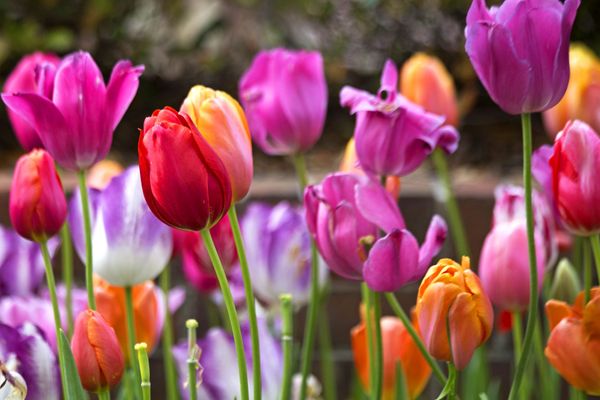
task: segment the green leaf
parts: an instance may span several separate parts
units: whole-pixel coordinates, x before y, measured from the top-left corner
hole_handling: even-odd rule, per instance
[[[62,349],[64,362],[65,380],[64,378],[65,386],[66,400],[76,400],[87,399],[88,397],[81,384],[73,355],[71,351],[69,342],[61,328],[60,333],[61,346],[58,347]]]
[[[397,400],[410,399],[410,396],[408,390],[407,384],[402,366],[400,362],[397,362],[395,368],[396,379],[395,392],[395,399]]]

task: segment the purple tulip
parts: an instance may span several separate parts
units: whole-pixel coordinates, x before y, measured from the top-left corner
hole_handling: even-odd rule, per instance
[[[236,358],[233,336],[222,328],[212,328],[207,333],[205,337],[197,342],[201,350],[200,363],[203,367],[202,376],[202,382],[198,389],[198,398],[209,400],[231,399],[240,398],[237,363],[231,361]],[[259,336],[261,351],[262,397],[266,400],[278,399],[283,365],[283,358],[281,346],[279,340],[270,333],[266,321],[261,318],[258,322]],[[173,347],[173,354],[179,371],[181,394],[184,399],[189,399],[189,390],[185,385],[187,378],[187,370],[188,346],[185,340]],[[249,326],[246,321],[241,326],[249,376],[252,372],[251,339]],[[253,382],[249,382],[251,387]]]
[[[259,299],[271,306],[277,306],[279,302],[279,295],[286,293],[292,294],[293,303],[300,306],[308,301],[310,292],[311,269],[310,234],[305,224],[304,213],[286,202],[282,202],[273,207],[263,203],[255,203],[248,206],[241,223],[241,227],[251,274],[253,289]],[[327,276],[327,270],[323,263],[319,263],[319,283],[325,283]]]
[[[240,98],[246,113],[253,140],[265,153],[273,155],[288,155],[309,150],[319,139],[323,130],[327,108],[327,89],[321,53],[315,52],[274,49],[267,51],[261,51],[254,59],[250,67],[241,78],[239,85]]]
[[[492,229],[488,234],[484,242],[480,257],[479,268],[479,276],[486,293],[494,304],[504,310],[517,311],[523,311],[528,307],[529,297],[529,261],[528,254],[526,220],[523,188],[511,186],[501,186],[496,189],[496,201]],[[534,191],[535,230],[534,234],[538,275],[538,290],[542,285],[545,267],[553,264],[557,255],[557,243],[554,235],[555,229],[551,209],[543,197]]]
[[[569,39],[580,0],[566,0],[564,4],[557,0],[506,0],[500,6],[487,9],[485,0],[474,0],[467,14],[466,39],[466,51],[480,80],[492,99],[507,113],[516,114],[544,111],[557,104],[566,91],[569,78]]]
[[[103,76],[89,53],[80,51],[66,56],[61,62],[56,71],[53,82],[54,88],[51,99],[43,95],[29,92],[7,93],[2,94],[2,99],[10,110],[29,123],[37,132],[45,148],[61,167],[72,170],[84,170],[105,157],[111,146],[113,133],[134,97],[138,87],[138,79],[143,71],[143,66],[134,66],[128,61],[119,61],[113,69],[109,83],[105,86]],[[38,86],[45,86],[44,80],[50,82],[52,77],[38,74]]]
[[[40,331],[31,324],[27,323],[18,328],[14,328],[4,324],[0,324],[0,363],[20,374],[27,385],[27,400],[59,400],[61,396],[59,369],[57,359]]]
[[[382,73],[380,89],[376,95],[347,86],[343,88],[340,94],[341,105],[350,108],[351,114],[356,114],[355,137],[356,152],[362,169],[369,174],[403,176],[415,170],[437,146],[452,154],[458,147],[459,134],[453,126],[446,124],[445,117],[427,112],[398,93],[398,71],[392,60],[387,60]]]
[[[305,192],[306,219],[309,229],[315,240],[320,253],[331,270],[348,279],[363,280],[375,291],[395,291],[407,283],[421,278],[427,269],[433,256],[439,252],[446,237],[447,228],[443,219],[436,214],[432,219],[424,241],[420,249],[415,237],[406,229],[403,217],[392,196],[377,183],[357,175],[342,173],[330,174],[318,185],[309,186]],[[379,237],[379,231],[385,232],[385,236]]]
[[[35,52],[22,58],[7,78],[3,88],[3,93],[11,93],[24,92],[35,93],[48,98],[52,98],[54,73],[61,59],[53,54],[39,52]],[[34,127],[16,113],[8,109],[8,115],[16,136],[22,147],[28,152],[35,148],[43,148],[42,142]],[[46,79],[38,85],[38,81],[35,75],[40,75]]]
[[[32,242],[23,238],[14,231],[0,226],[0,296],[12,295],[25,296],[32,294],[39,288],[44,279],[45,269],[41,251],[38,243]],[[48,243],[49,253],[52,258],[58,245],[57,239],[49,239]]]
[[[158,220],[150,210],[143,196],[138,166],[131,166],[120,175],[113,178],[104,190],[89,189],[90,207],[92,216],[93,266],[94,272],[114,286],[131,286],[156,277],[164,268],[171,257],[172,247],[172,235],[169,227]],[[78,191],[71,200],[69,216],[69,225],[72,231],[74,247],[82,261],[85,257],[85,245],[83,233],[83,224],[80,210],[81,204]]]

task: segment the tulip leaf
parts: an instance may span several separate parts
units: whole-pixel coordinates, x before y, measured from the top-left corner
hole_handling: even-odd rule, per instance
[[[79,400],[88,398],[87,394],[82,387],[73,355],[71,351],[69,342],[61,328],[60,335],[61,346],[63,351],[64,369],[66,376],[64,381],[66,385],[65,392],[66,396],[66,400]]]
[[[404,372],[401,363],[397,362],[395,366],[395,373],[396,377],[395,382],[396,383],[395,388],[395,399],[398,400],[406,399],[410,399],[410,397]]]

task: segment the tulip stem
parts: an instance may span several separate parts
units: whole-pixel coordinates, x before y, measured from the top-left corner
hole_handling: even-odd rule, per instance
[[[447,396],[448,400],[455,400],[457,399],[456,390],[456,385],[458,374],[457,370],[453,362],[449,362],[448,365],[448,370],[449,376],[448,381]]]
[[[73,320],[72,297],[73,264],[72,244],[68,224],[66,221],[62,227],[60,232],[61,238],[62,271],[62,276],[65,286],[65,307],[67,315],[67,337],[71,339],[73,332]]]
[[[93,288],[93,258],[91,232],[91,221],[90,214],[88,193],[85,180],[85,170],[81,170],[77,172],[79,186],[82,212],[84,227],[86,259],[85,268],[85,277],[88,302],[88,307],[92,310],[96,310],[96,305]]]
[[[229,319],[234,339],[239,373],[241,400],[249,400],[247,369],[246,368],[246,361],[239,320],[234,303],[233,298],[225,272],[210,233],[208,229],[204,229],[200,231],[203,240],[216,273]]]
[[[110,400],[111,396],[110,394],[110,390],[107,388],[103,388],[105,389],[101,389],[97,394],[99,400]]]
[[[135,344],[135,350],[137,353],[140,374],[141,376],[141,382],[140,384],[142,392],[142,396],[143,400],[151,400],[151,393],[150,370],[147,349],[147,344],[144,342]]]
[[[453,191],[451,178],[448,169],[448,164],[445,156],[442,150],[438,148],[433,151],[432,158],[438,176],[443,186],[443,198],[445,205],[454,244],[458,256],[470,256],[470,250],[463,222],[461,216],[460,210]]]
[[[371,299],[371,305],[374,323],[375,365],[375,379],[373,388],[374,398],[375,400],[381,399],[382,388],[383,384],[383,348],[381,328],[381,298],[379,293],[369,290]]]
[[[228,212],[229,220],[233,235],[242,274],[249,322],[252,345],[253,386],[254,400],[260,400],[262,393],[261,383],[262,377],[261,371],[259,338],[257,318],[256,314],[255,303],[250,272],[236,210],[235,205],[232,205]]]
[[[135,350],[136,336],[134,316],[132,286],[126,286],[125,289],[126,322],[127,329],[128,351],[129,355],[128,359],[130,368],[135,371],[135,392],[139,394],[139,390],[141,383],[141,377],[139,369],[136,366],[135,358],[136,354]]]
[[[285,400],[290,399],[291,389],[293,354],[293,319],[292,298],[292,294],[282,294],[280,297],[280,302],[282,321],[282,330],[281,337],[284,359],[281,392],[280,400]]]
[[[593,235],[589,237],[589,238],[593,252],[595,265],[597,274],[597,277],[600,281],[600,239],[598,235]]]
[[[321,352],[321,365],[324,400],[334,400],[338,399],[337,392],[335,374],[335,364],[332,355],[332,349],[330,329],[327,311],[326,310],[326,298],[328,294],[326,290],[324,290],[321,295],[321,301],[322,311],[319,315],[319,345]]]
[[[46,278],[51,300],[52,307],[55,326],[56,342],[59,360],[59,365],[64,399],[68,398],[67,388],[68,386],[66,381],[67,377],[65,367],[65,350],[63,346],[63,343],[60,337],[61,321],[60,313],[57,298],[55,280],[50,256],[47,245],[47,241],[43,240],[40,245],[45,267]]]
[[[197,400],[197,380],[196,378],[198,366],[199,350],[197,343],[196,328],[197,330],[198,325],[197,321],[193,319],[186,320],[186,327],[188,331],[188,357],[187,361],[188,371],[188,378],[189,400]]]
[[[582,248],[583,252],[583,264],[584,286],[584,297],[585,305],[589,301],[591,297],[592,277],[591,257],[590,250],[590,243],[584,240]]]
[[[522,353],[522,327],[521,314],[515,311],[511,313],[512,324],[513,344],[513,350],[515,366],[520,358]],[[520,389],[518,398],[525,399],[525,383],[521,389]]]
[[[166,390],[169,400],[177,400],[179,396],[177,385],[177,377],[172,353],[173,339],[172,317],[169,308],[168,296],[170,289],[170,269],[168,265],[160,275],[160,283],[163,294],[163,299],[165,314],[162,339],[162,348],[164,363],[166,383]]]
[[[538,279],[534,231],[533,211],[532,200],[532,182],[531,167],[532,145],[531,116],[528,112],[521,115],[522,123],[523,145],[523,177],[525,192],[526,215],[528,246],[530,277],[530,290],[528,314],[527,322],[521,356],[519,359],[509,395],[509,400],[515,400],[518,395],[520,386],[531,350],[537,318],[538,306]]]
[[[446,385],[447,379],[440,366],[432,356],[428,352],[419,335],[414,328],[410,320],[404,311],[393,293],[387,292],[385,296],[392,309],[404,325],[409,334],[432,369],[436,377],[442,385]]]
[[[366,335],[368,355],[369,375],[369,381],[368,393],[370,397],[374,399],[373,392],[373,382],[376,382],[377,378],[375,348],[375,343],[372,313],[372,297],[369,289],[365,282],[361,284],[362,299],[364,306],[365,315]]]

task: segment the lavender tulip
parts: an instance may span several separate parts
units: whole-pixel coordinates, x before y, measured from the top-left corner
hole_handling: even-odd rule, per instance
[[[40,286],[44,279],[44,265],[42,255],[39,244],[25,239],[12,230],[0,226],[0,296],[12,295],[25,296],[34,293]],[[58,241],[54,239],[48,240],[48,247],[51,258],[53,256],[58,245]]]
[[[274,49],[260,52],[240,80],[239,89],[241,102],[245,110],[253,140],[265,153],[273,155],[288,155],[309,150],[318,140],[322,134],[327,108],[327,89],[321,53],[315,52]]]
[[[200,362],[203,367],[202,382],[198,389],[198,399],[215,400],[240,398],[237,364],[231,362],[236,356],[233,338],[230,333],[220,328],[212,328],[198,344],[202,352]],[[262,399],[273,400],[278,399],[283,365],[283,358],[281,346],[279,340],[270,333],[265,319],[259,319],[258,324],[261,349]],[[189,390],[185,385],[187,373],[187,367],[188,349],[186,341],[182,341],[173,348],[173,354],[179,370],[181,392],[183,399],[189,399]],[[251,353],[251,341],[249,325],[246,321],[242,326],[243,345],[246,350],[248,371],[251,375],[252,358]]]
[[[0,324],[0,363],[17,372],[24,380],[27,386],[27,400],[57,400],[61,399],[59,370],[57,359],[43,336],[36,327],[31,324],[27,323],[17,329],[4,324]]]
[[[402,286],[423,276],[433,256],[439,252],[447,235],[447,228],[443,219],[437,215],[433,217],[423,243],[420,249],[415,237],[406,228],[403,217],[392,196],[378,184],[358,175],[339,173],[329,175],[318,185],[309,186],[305,193],[306,218],[309,229],[315,240],[320,253],[331,270],[348,279],[363,280],[375,291],[395,291]],[[380,230],[386,235],[378,238]]]
[[[370,174],[404,176],[415,170],[437,146],[449,153],[454,152],[458,145],[459,135],[454,127],[445,123],[445,117],[427,112],[398,93],[398,72],[394,63],[388,59],[383,69],[380,88],[376,95],[347,86],[343,88],[340,94],[341,105],[350,108],[351,114],[356,114],[355,143],[358,159],[363,170]]]
[[[29,92],[52,98],[54,73],[60,61],[56,55],[39,52],[34,52],[23,57],[7,78],[3,88],[3,93]],[[37,132],[27,121],[23,119],[16,113],[8,109],[8,116],[16,136],[21,145],[27,152],[35,148],[43,148],[42,142]],[[36,78],[36,74],[49,78],[39,82]]]
[[[57,68],[54,78],[43,73],[38,75],[38,86],[44,86],[53,81],[52,99],[40,94],[28,92],[6,93],[2,94],[2,99],[9,109],[32,126],[37,132],[45,148],[61,167],[72,170],[81,170],[86,169],[105,157],[111,146],[113,133],[134,97],[138,87],[138,79],[143,71],[143,66],[134,66],[128,61],[119,61],[113,69],[109,83],[105,86],[102,74],[90,54],[80,51],[66,56]]]
[[[273,207],[262,203],[256,203],[249,205],[241,223],[241,227],[250,269],[254,291],[259,299],[271,306],[278,306],[280,294],[288,293],[292,294],[293,302],[297,305],[302,305],[308,301],[310,293],[311,259],[310,248],[310,234],[306,227],[303,212],[286,202],[282,202]],[[319,282],[323,284],[327,278],[327,270],[322,262],[320,265]]]
[[[163,270],[170,258],[172,250],[172,238],[170,229],[154,216],[145,201],[142,190],[138,166],[131,166],[120,175],[113,178],[107,187],[102,190],[89,189],[91,208],[94,272],[114,286],[131,286],[154,278]],[[74,246],[81,259],[85,258],[85,245],[81,218],[79,192],[71,200],[69,216],[69,224],[72,231]]]
[[[480,80],[492,99],[507,113],[516,114],[544,111],[557,104],[565,93],[569,79],[569,39],[580,0],[566,0],[564,4],[557,0],[506,0],[500,6],[487,9],[485,0],[474,0],[467,14],[466,39],[466,51]]]

